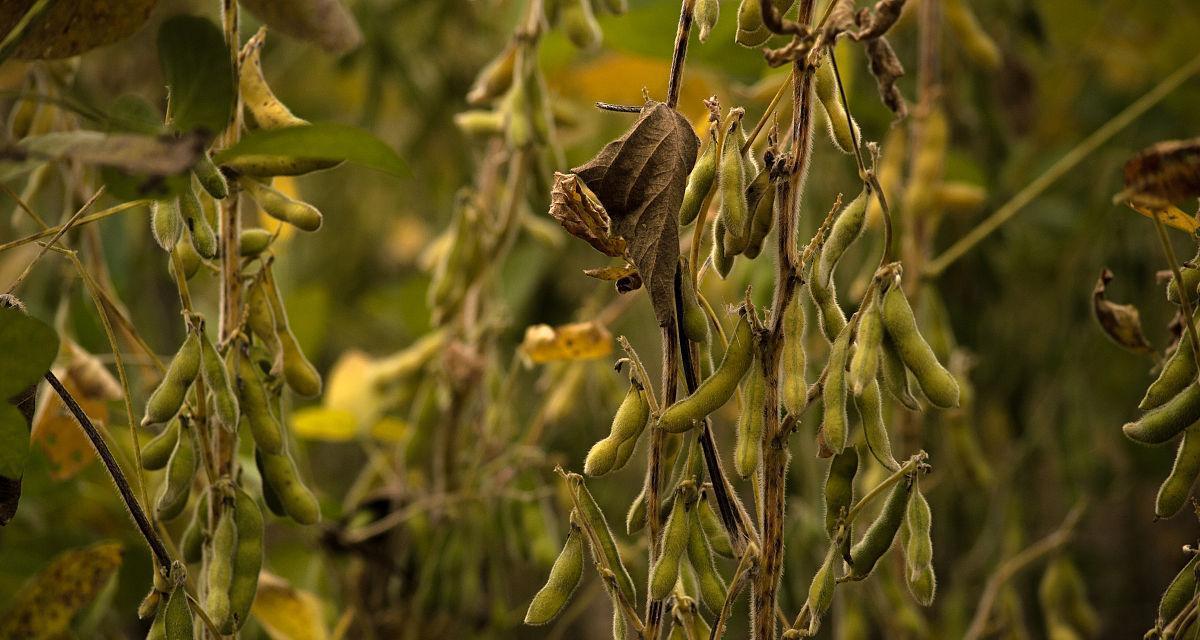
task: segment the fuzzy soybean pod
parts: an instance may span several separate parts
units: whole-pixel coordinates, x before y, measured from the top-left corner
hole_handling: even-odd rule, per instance
[[[195,434],[191,428],[181,428],[174,450],[168,463],[166,477],[156,503],[156,512],[160,520],[171,520],[180,515],[187,503],[193,481],[199,465],[196,449]]]
[[[705,344],[709,341],[710,333],[708,319],[700,304],[696,287],[689,273],[687,260],[683,261],[682,279],[683,292],[682,290],[683,307],[682,322],[684,335],[689,341],[699,344]]]
[[[1185,264],[1181,266],[1180,271],[1184,285],[1183,287],[1184,291],[1188,292],[1188,300],[1194,304],[1197,300],[1197,290],[1200,285],[1200,267]],[[1166,287],[1166,296],[1169,302],[1177,305],[1181,304],[1177,282],[1173,274]]]
[[[859,456],[855,447],[847,447],[840,453],[833,456],[830,461],[823,492],[825,509],[824,516],[824,524],[827,535],[832,542],[836,539],[840,520],[851,507],[853,500],[853,482],[859,466]],[[851,533],[848,526],[843,542],[848,550]]]
[[[239,405],[227,372],[224,361],[216,349],[213,343],[206,333],[200,330],[201,338],[201,372],[205,383],[212,394],[217,417],[223,426],[230,432],[236,431],[238,425]]]
[[[933,549],[931,535],[931,511],[928,503],[918,486],[915,486],[907,507],[905,517],[907,529],[909,533],[905,549],[906,569],[906,582],[911,593],[918,603],[925,607],[931,605],[936,591],[936,579],[932,566]]]
[[[1196,574],[1198,555],[1193,554],[1165,590],[1159,603],[1156,626],[1160,630],[1178,616],[1187,605],[1195,597],[1197,582]]]
[[[742,46],[753,48],[760,46],[770,38],[771,32],[764,24],[759,0],[741,0],[737,16],[737,29],[735,41]]]
[[[809,272],[808,288],[812,299],[817,309],[817,319],[819,328],[828,341],[833,342],[847,324],[846,318],[838,303],[835,283],[831,280],[826,284],[822,284],[818,279],[820,256],[812,262]]]
[[[205,214],[199,198],[190,182],[180,195],[178,200],[181,214],[189,236],[192,246],[199,255],[207,259],[214,259],[217,255],[217,241],[216,236]]]
[[[735,468],[740,477],[749,478],[754,474],[760,463],[762,447],[763,431],[765,424],[765,403],[766,383],[763,368],[755,363],[751,368],[744,381],[741,410],[736,432],[736,441],[734,454]]]
[[[861,139],[857,125],[844,108],[838,88],[832,64],[828,55],[818,67],[815,76],[815,93],[827,117],[831,139],[838,148],[845,153],[854,153],[855,145],[855,140]]]
[[[613,470],[619,470],[625,467],[636,449],[639,437],[633,437],[618,445],[615,461],[613,466]]]
[[[272,454],[256,448],[256,454],[263,475],[264,485],[269,484],[287,515],[300,524],[314,524],[320,521],[321,517],[319,504],[316,498],[300,479],[294,460],[286,450],[281,454]]]
[[[242,257],[254,257],[259,255],[268,248],[273,241],[275,237],[273,233],[265,229],[259,228],[248,228],[241,231],[239,238],[239,255]]]
[[[165,640],[193,640],[194,635],[192,618],[186,599],[185,588],[181,585],[173,589],[166,604],[164,616],[164,633]]]
[[[815,573],[809,588],[806,604],[809,616],[809,631],[815,633],[819,628],[821,619],[830,607],[836,587],[836,570],[839,556],[836,548],[831,546],[817,572]]]
[[[267,299],[271,306],[282,355],[284,379],[289,387],[299,395],[310,397],[321,394],[322,380],[320,374],[303,353],[296,338],[290,329],[281,294],[269,269],[263,282]]]
[[[1171,471],[1160,487],[1156,500],[1155,514],[1157,518],[1169,518],[1178,513],[1187,501],[1197,477],[1200,476],[1200,426],[1193,425],[1184,431]]]
[[[865,386],[861,395],[853,397],[854,402],[863,426],[865,441],[875,458],[886,468],[892,471],[899,469],[901,465],[895,460],[882,411],[882,394],[877,380],[873,379]]]
[[[712,550],[723,557],[730,558],[734,556],[729,536],[712,505],[712,490],[711,485],[706,485],[700,496],[696,510],[698,522]]]
[[[257,366],[247,357],[237,357],[238,373],[238,389],[241,401],[240,408],[246,417],[246,421],[257,448],[267,453],[274,454],[282,454],[284,447],[283,429],[275,415],[271,412],[268,400],[266,387]]]
[[[315,207],[305,202],[293,199],[268,185],[250,178],[239,179],[240,184],[263,211],[273,218],[289,224],[304,231],[312,232],[317,230],[321,227],[323,220],[321,212]]]
[[[234,556],[238,535],[232,508],[228,505],[217,509],[217,524],[213,536],[211,550],[207,565],[205,611],[218,627],[223,626],[229,618],[230,610],[229,589],[232,581]]]
[[[180,539],[180,550],[184,561],[189,564],[201,562],[205,532],[207,528],[209,491],[204,491],[197,500],[193,512],[192,518]]]
[[[563,29],[571,42],[577,47],[584,50],[594,49],[601,43],[603,36],[602,31],[593,11],[590,0],[565,0],[560,10],[560,18]]]
[[[622,561],[610,528],[605,517],[579,474],[572,473],[567,475],[568,484],[575,495],[580,517],[594,532],[599,549],[592,548],[593,556],[604,558],[604,563],[614,572],[618,586],[624,596],[631,602],[636,602],[636,591],[632,580]]]
[[[746,159],[736,141],[741,126],[740,117],[736,117],[736,121],[726,133],[718,168],[718,185],[720,200],[718,212],[725,224],[724,253],[730,256],[738,255],[744,250],[748,238],[749,220],[749,212],[746,197]]]
[[[1190,334],[1185,330],[1175,350],[1162,366],[1159,376],[1149,385],[1139,405],[1140,410],[1148,410],[1160,406],[1177,395],[1197,378],[1197,364]]]
[[[748,259],[754,259],[760,254],[766,239],[772,229],[775,217],[774,206],[776,191],[773,184],[768,180],[758,196],[748,201],[752,204],[752,211],[746,246],[743,253]],[[765,168],[761,170],[760,175],[767,175],[769,170]]]
[[[177,415],[184,401],[187,391],[199,373],[201,357],[200,350],[200,339],[197,331],[189,330],[184,342],[168,366],[163,378],[159,385],[152,393],[147,402],[145,414],[141,422],[142,426],[167,422]]]
[[[892,339],[887,335],[885,331],[881,341],[880,362],[880,376],[891,395],[908,409],[916,411],[922,408],[911,390],[908,377],[908,372]]]
[[[585,460],[584,471],[588,476],[599,476],[607,474],[617,468],[616,463],[620,455],[620,448],[631,440],[636,444],[636,440],[644,428],[649,418],[649,404],[644,392],[637,384],[631,383],[629,388],[613,419],[609,435],[596,443],[590,450]]]
[[[182,217],[176,201],[156,201],[150,203],[152,235],[160,247],[167,251],[171,250],[179,241],[182,237],[184,227]]]
[[[572,521],[568,536],[562,549],[552,566],[546,583],[533,598],[527,611],[524,621],[526,625],[543,625],[549,623],[559,614],[569,601],[581,579],[584,561],[583,554],[583,533],[581,528]]]
[[[698,27],[698,37],[701,43],[707,42],[710,34],[718,21],[720,4],[719,0],[697,0],[694,14],[696,23]]]
[[[850,559],[851,570],[846,578],[850,580],[863,580],[871,573],[879,559],[885,554],[892,545],[905,518],[906,509],[913,483],[907,479],[901,479],[891,489],[882,510],[858,542],[851,547]]]
[[[1136,421],[1123,425],[1123,431],[1128,438],[1142,444],[1155,445],[1166,443],[1185,429],[1200,420],[1200,384],[1194,382],[1167,402],[1145,413]]]
[[[826,448],[838,454],[846,447],[848,427],[846,378],[845,371],[850,349],[850,326],[846,325],[832,344],[828,360],[825,382],[822,389],[823,411],[821,430]]]
[[[870,191],[865,186],[861,193],[845,206],[834,222],[816,264],[815,276],[821,287],[828,287],[837,264],[850,245],[860,237],[865,226],[867,204],[870,200]]]
[[[701,599],[707,608],[714,613],[720,611],[726,598],[727,587],[715,564],[714,552],[707,539],[699,519],[699,510],[696,506],[690,510],[689,537],[687,548],[689,562],[694,570],[700,589]]]
[[[783,406],[790,415],[800,415],[807,406],[808,385],[806,379],[807,356],[805,346],[806,324],[806,308],[796,291],[784,312],[783,327],[783,343],[781,356],[780,381],[780,393]]]
[[[256,501],[239,486],[235,488],[235,496],[233,516],[237,531],[237,544],[233,555],[232,578],[229,589],[229,602],[230,614],[220,631],[225,634],[233,634],[241,628],[249,617],[250,609],[255,597],[263,558],[263,522],[262,513]]]
[[[679,215],[680,226],[685,226],[692,223],[696,219],[705,200],[711,191],[713,186],[716,174],[717,156],[717,133],[718,129],[715,125],[709,128],[709,134],[704,146],[699,155],[694,166],[689,174]]]
[[[932,404],[944,408],[958,407],[960,393],[959,386],[953,375],[938,361],[936,356],[919,331],[911,308],[904,294],[898,278],[883,293],[881,309],[884,328],[905,365],[914,375],[920,387]]]
[[[860,313],[855,340],[855,350],[851,358],[847,378],[850,390],[854,396],[860,396],[868,384],[875,381],[882,349],[882,338],[883,330],[878,303],[878,294],[877,289],[869,298],[865,306]]]
[[[192,170],[201,186],[209,195],[218,200],[226,198],[229,194],[228,182],[213,161],[209,153],[205,152],[201,156]]]
[[[659,418],[659,426],[669,432],[681,433],[690,429],[700,420],[722,406],[732,395],[754,360],[754,342],[751,328],[744,311],[731,337],[723,359],[713,374],[703,381],[692,394],[668,407]]]
[[[692,497],[690,501],[686,495],[680,495],[692,486],[688,484],[680,486],[669,515],[661,535],[661,548],[656,562],[651,570],[650,581],[650,594],[653,599],[660,600],[668,596],[678,579],[680,571],[680,561],[688,545],[690,536],[691,512],[694,505],[694,489],[691,490]]]
[[[731,270],[735,260],[735,256],[726,253],[725,248],[727,231],[725,219],[719,213],[713,226],[713,239],[710,257],[714,268],[718,275],[723,279],[727,277]]]
[[[268,298],[270,294],[263,280],[258,280],[249,289],[249,298],[247,306],[246,322],[252,334],[264,344],[271,353],[280,353],[282,349],[280,340],[276,330],[276,323],[272,306]]]
[[[178,417],[170,421],[162,431],[143,446],[141,452],[141,462],[144,469],[152,471],[161,469],[166,466],[178,440],[180,427]]]

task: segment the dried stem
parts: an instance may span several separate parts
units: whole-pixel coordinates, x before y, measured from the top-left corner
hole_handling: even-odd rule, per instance
[[[678,105],[679,93],[687,51],[689,37],[693,19],[695,0],[682,0],[681,8],[674,47],[668,87],[667,105],[673,109]]]

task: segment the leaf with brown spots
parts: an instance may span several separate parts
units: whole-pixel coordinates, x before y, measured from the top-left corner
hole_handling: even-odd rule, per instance
[[[542,363],[567,360],[586,360],[608,356],[612,350],[612,336],[606,327],[596,322],[589,321],[552,327],[548,325],[534,325],[527,328],[521,347],[522,352],[532,363]]]
[[[1093,290],[1093,310],[1102,329],[1118,346],[1135,353],[1151,353],[1153,348],[1144,335],[1142,328],[1138,309],[1132,305],[1115,303],[1105,299],[1107,285],[1114,277],[1113,271],[1104,268]]]
[[[12,604],[0,618],[0,639],[60,638],[68,629],[72,620],[80,610],[89,605],[121,565],[124,547],[118,542],[110,541],[67,551],[57,556],[46,568],[30,579],[11,600]]]
[[[138,30],[147,20],[158,0],[73,0],[53,3],[32,22],[13,50],[13,57],[24,60],[57,59],[75,56],[94,48],[121,40]],[[18,24],[30,9],[36,4],[36,0],[6,0],[0,3],[0,33],[7,33]]]

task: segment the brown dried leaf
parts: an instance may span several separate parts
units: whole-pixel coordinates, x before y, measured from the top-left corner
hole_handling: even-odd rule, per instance
[[[1093,310],[1098,321],[1105,333],[1116,343],[1127,350],[1137,353],[1151,353],[1154,349],[1143,334],[1139,311],[1133,305],[1113,303],[1105,298],[1106,286],[1114,277],[1112,271],[1105,268],[1100,275],[1093,291]]]
[[[551,194],[551,203],[549,213],[571,234],[586,241],[599,251],[609,256],[620,257],[625,255],[626,247],[625,240],[612,234],[611,221],[604,206],[588,186],[573,173],[564,174],[556,172]]]
[[[679,252],[677,217],[688,175],[695,163],[699,141],[688,120],[674,109],[663,103],[648,102],[636,123],[621,137],[605,146],[591,161],[573,170],[596,195],[611,219],[613,233],[627,241],[630,262],[636,267],[648,290],[658,323],[663,327],[674,318],[673,287]]]
[[[141,27],[147,20],[158,0],[73,0],[69,2],[51,3],[50,7],[30,25],[14,49],[13,57],[24,60],[67,58],[125,38]],[[0,3],[0,33],[8,33],[34,4],[37,0],[6,0]]]
[[[351,12],[337,0],[294,0],[290,2],[278,2],[271,0],[241,0],[240,4],[246,7],[263,22],[273,29],[294,37],[314,43],[329,52],[339,54],[352,50],[362,43],[363,35]]]
[[[1124,183],[1126,188],[1117,198],[1149,206],[1158,207],[1190,198],[1200,197],[1200,137],[1187,140],[1176,140],[1159,142],[1135,154],[1124,166]]]
[[[870,62],[869,67],[877,82],[878,89],[883,102],[899,119],[907,116],[907,108],[904,98],[896,84],[899,79],[904,75],[904,69],[896,54],[885,37],[876,37],[866,41],[865,48]]]
[[[534,363],[543,363],[566,360],[571,361],[593,359],[608,356],[612,351],[612,336],[605,326],[592,321],[550,327],[549,325],[533,325],[527,328],[521,347],[522,352]]]
[[[874,5],[873,9],[862,8],[855,17],[860,30],[853,35],[854,39],[859,41],[876,39],[882,36],[897,22],[901,15],[905,4],[905,0],[881,0]]]

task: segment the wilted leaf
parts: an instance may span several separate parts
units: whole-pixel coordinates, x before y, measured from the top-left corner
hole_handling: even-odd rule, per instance
[[[859,10],[855,17],[859,29],[853,36],[855,40],[867,40],[879,38],[887,32],[901,16],[906,0],[878,0],[872,9],[863,8]]]
[[[673,289],[679,246],[677,219],[688,175],[695,163],[699,141],[687,120],[675,110],[662,103],[650,102],[644,107],[638,120],[623,136],[607,145],[589,162],[573,170],[596,195],[611,219],[614,234],[626,239],[630,260],[640,274],[649,292],[658,323],[663,326],[672,321],[674,310]]]
[[[57,394],[51,392],[39,406],[33,421],[32,439],[44,452],[50,464],[50,477],[59,481],[72,478],[96,459],[90,441],[79,427],[73,416]],[[96,423],[106,423],[108,418],[107,399],[84,391],[73,377],[68,374],[62,377],[62,384],[76,400],[87,415]]]
[[[1139,312],[1133,305],[1113,303],[1105,298],[1107,284],[1115,277],[1110,269],[1104,268],[1093,290],[1093,308],[1096,318],[1107,335],[1120,346],[1135,353],[1148,353],[1154,350],[1144,335],[1142,329]]]
[[[232,113],[234,101],[234,83],[230,57],[221,30],[207,18],[182,15],[168,19],[161,25],[158,35],[158,51],[160,63],[169,92],[169,118],[172,125],[178,131],[204,130],[213,135],[225,129]]]
[[[178,137],[131,134],[107,134],[96,131],[77,130],[51,133],[27,138],[17,143],[16,149],[30,156],[54,160],[69,159],[85,163],[112,167],[131,173],[154,177],[178,175],[188,171],[198,160],[204,148],[203,139],[195,134]]]
[[[0,640],[31,640],[57,638],[67,631],[72,620],[78,612],[90,603],[121,565],[123,549],[119,542],[105,542],[61,553],[44,569],[28,581],[14,598],[7,612],[0,616]]]
[[[324,640],[329,637],[323,613],[323,604],[319,598],[312,593],[295,588],[280,577],[264,571],[260,575],[256,597],[252,606],[252,613],[272,640]]]
[[[533,325],[527,328],[521,347],[522,352],[534,363],[542,363],[566,360],[582,360],[600,358],[609,355],[612,350],[612,336],[606,327],[591,321],[552,327],[548,325]]]
[[[869,59],[869,68],[876,80],[879,93],[884,104],[894,113],[897,118],[904,118],[907,114],[907,105],[896,83],[904,74],[904,69],[891,45],[885,37],[877,37],[866,40],[865,49]]]
[[[1172,203],[1200,196],[1200,137],[1187,140],[1176,140],[1159,142],[1139,152],[1126,162],[1123,170],[1125,190],[1118,196],[1118,200],[1126,200],[1149,207],[1160,208]]]
[[[133,33],[146,22],[158,0],[62,0],[53,3],[27,30],[13,51],[13,57],[24,60],[64,58],[78,55],[93,48],[118,41]],[[38,0],[6,0],[0,3],[0,33],[8,33]]]
[[[556,172],[551,194],[551,202],[549,214],[559,222],[567,232],[587,242],[600,252],[613,257],[625,256],[626,244],[624,238],[613,236],[611,220],[604,207],[596,196],[577,175]]]
[[[288,35],[312,42],[332,53],[344,53],[358,46],[362,41],[362,34],[352,14],[336,0],[296,0],[284,3],[271,0],[241,0],[240,4],[247,8],[264,23],[270,27]]]
[[[279,156],[310,160],[343,160],[369,167],[393,175],[399,175],[405,171],[404,163],[392,148],[365,130],[351,126],[328,123],[318,123],[307,125],[274,129],[262,129],[249,133],[234,146],[219,153],[214,159],[219,165],[237,158],[252,156]]]
[[[1186,213],[1171,204],[1161,208],[1144,206],[1131,201],[1127,204],[1134,210],[1146,217],[1153,219],[1158,216],[1165,225],[1193,234],[1200,228],[1200,224],[1195,217]]]
[[[298,438],[323,441],[342,442],[352,440],[358,435],[360,422],[358,417],[354,412],[343,409],[336,409],[317,406],[299,409],[291,413],[289,422],[292,430]]]

